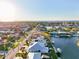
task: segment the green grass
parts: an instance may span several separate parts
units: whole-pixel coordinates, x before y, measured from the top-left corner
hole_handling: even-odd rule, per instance
[[[2,55],[0,55],[0,59],[3,59],[5,57]]]
[[[5,45],[0,45],[0,51],[8,51],[8,47]]]
[[[13,41],[13,39],[11,40],[11,37],[10,38],[8,38],[8,42],[6,44],[2,44],[0,45],[0,51],[7,51],[10,50],[10,48],[16,48],[19,45],[19,42],[21,42],[23,39],[19,39],[18,42]],[[13,41],[13,42],[12,41]]]
[[[50,58],[53,59],[57,59],[57,55],[55,53],[53,49],[49,52],[50,54]]]
[[[47,40],[47,44],[50,49],[51,47],[51,49],[49,53],[50,58],[53,59],[57,59],[57,56],[52,45],[51,41],[49,40]]]
[[[12,48],[16,48],[20,43],[21,42],[25,39],[21,38],[15,42],[12,46]]]

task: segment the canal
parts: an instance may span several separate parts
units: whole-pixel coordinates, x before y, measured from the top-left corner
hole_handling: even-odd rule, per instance
[[[62,59],[79,59],[79,48],[76,43],[78,39],[78,37],[65,38],[52,37],[50,38],[55,41],[55,47],[57,48],[61,48],[62,50]]]

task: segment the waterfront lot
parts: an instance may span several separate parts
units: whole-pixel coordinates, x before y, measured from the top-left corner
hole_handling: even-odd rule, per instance
[[[76,39],[77,41],[78,37],[64,38],[56,38],[52,37],[52,40],[56,41],[55,42],[55,47],[63,49],[62,50],[62,58],[65,59],[79,59],[79,48],[76,44]]]

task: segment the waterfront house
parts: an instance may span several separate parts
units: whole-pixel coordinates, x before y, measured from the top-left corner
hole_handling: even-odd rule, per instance
[[[28,59],[41,59],[41,53],[39,52],[32,52],[28,53]]]
[[[40,43],[38,42],[34,42],[33,44],[28,47],[28,52],[39,52],[44,53],[48,53],[48,47],[43,46],[45,45],[40,45]]]

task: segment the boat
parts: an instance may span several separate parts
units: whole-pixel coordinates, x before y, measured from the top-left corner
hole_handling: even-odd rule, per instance
[[[59,37],[72,37],[72,33],[71,32],[59,31],[58,34]]]
[[[50,35],[54,37],[72,37],[73,34],[70,32],[62,31],[59,31],[55,32],[50,32]]]
[[[52,36],[56,37],[58,33],[59,32],[53,31],[55,32],[50,32],[50,36],[52,37]]]

